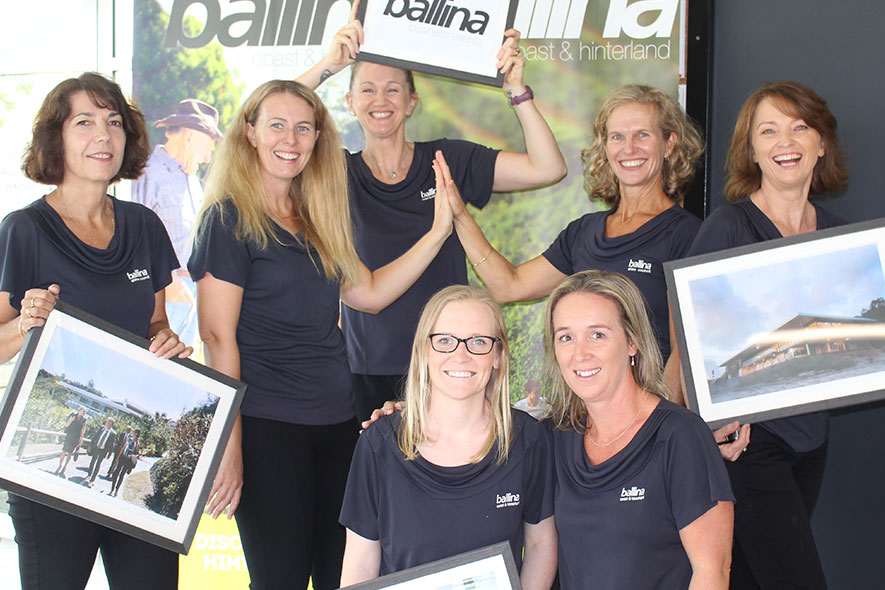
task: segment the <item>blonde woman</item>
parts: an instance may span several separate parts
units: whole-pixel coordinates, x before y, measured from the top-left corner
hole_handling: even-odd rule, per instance
[[[197,282],[200,329],[209,365],[249,385],[213,489],[209,510],[216,516],[226,507],[236,514],[253,588],[306,588],[311,576],[314,589],[338,588],[345,535],[337,520],[357,430],[344,343],[338,326],[339,298],[348,305],[374,314],[402,294],[422,273],[451,232],[451,213],[446,199],[437,199],[433,226],[408,252],[390,264],[371,272],[360,261],[354,249],[348,205],[344,155],[330,115],[313,92],[294,81],[269,81],[254,91],[239,110],[210,171],[189,270]]]
[[[348,530],[341,584],[352,584],[505,540],[509,541],[521,573],[523,589],[549,589],[556,570],[556,531],[552,516],[553,473],[549,453],[549,430],[525,413],[509,408],[509,350],[501,310],[484,287],[450,286],[431,297],[421,315],[413,344],[405,394],[406,410],[382,418],[359,438],[348,482],[341,520]]]
[[[697,414],[667,401],[660,356],[638,287],[621,274],[587,270],[565,279],[548,298],[545,326],[546,362],[551,385],[554,451],[557,483],[555,516],[559,535],[559,576],[563,590],[642,588],[669,590],[728,588],[734,502],[725,468],[711,432]]]

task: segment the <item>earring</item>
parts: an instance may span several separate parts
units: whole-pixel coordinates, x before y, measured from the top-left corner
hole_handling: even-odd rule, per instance
[[[630,363],[631,367],[634,367],[635,365],[635,355],[631,355],[633,356],[630,356]]]

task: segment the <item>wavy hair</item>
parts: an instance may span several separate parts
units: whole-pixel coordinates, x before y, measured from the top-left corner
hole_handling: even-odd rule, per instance
[[[678,103],[661,90],[643,85],[626,85],[611,92],[599,108],[594,124],[594,141],[591,146],[582,150],[581,155],[584,168],[584,187],[591,199],[603,200],[609,206],[616,207],[620,199],[619,183],[605,153],[608,130],[607,125],[612,112],[619,106],[634,103],[654,106],[657,114],[657,122],[662,138],[666,141],[672,133],[676,133],[677,140],[670,155],[664,162],[662,172],[663,189],[666,195],[675,202],[680,203],[693,178],[697,162],[704,150],[703,138],[697,126],[685,113]]]
[[[59,185],[63,180],[65,170],[63,134],[64,123],[71,114],[71,96],[83,90],[95,106],[116,111],[121,116],[126,139],[122,163],[120,168],[110,181],[110,185],[121,179],[136,179],[141,175],[150,153],[149,138],[143,115],[136,105],[128,101],[117,83],[96,72],[86,72],[76,78],[67,79],[58,84],[45,98],[35,118],[32,129],[32,139],[25,150],[22,161],[22,170],[26,177],[41,184]]]
[[[431,396],[431,389],[429,368],[430,341],[429,336],[440,314],[447,304],[457,301],[475,301],[486,305],[494,317],[496,345],[500,360],[498,369],[494,369],[486,388],[486,401],[493,419],[493,427],[484,445],[471,462],[479,462],[497,445],[497,463],[503,463],[508,456],[512,434],[509,382],[510,351],[503,317],[500,307],[486,288],[468,285],[453,285],[438,291],[426,304],[420,317],[412,347],[412,354],[405,387],[405,403],[398,438],[399,447],[408,460],[414,460],[417,456],[417,446],[428,440],[426,433]]]
[[[269,96],[278,93],[287,93],[302,99],[312,108],[319,133],[311,155],[302,172],[293,179],[289,187],[289,197],[293,202],[295,214],[301,225],[304,243],[316,249],[327,278],[339,282],[345,289],[359,283],[359,259],[355,250],[347,192],[346,168],[343,149],[332,118],[318,96],[304,85],[293,81],[275,80],[264,83],[249,96],[238,111],[211,165],[205,191],[205,198],[197,223],[195,232],[199,240],[201,226],[211,208],[216,207],[223,213],[222,203],[229,200],[237,210],[239,219],[235,231],[237,238],[254,243],[265,249],[271,239],[278,241],[260,174],[260,164],[257,151],[247,139],[247,124],[255,125],[263,101]]]
[[[557,428],[583,432],[587,422],[587,410],[582,400],[572,392],[563,375],[555,354],[555,328],[553,321],[556,306],[565,296],[575,293],[594,294],[604,297],[613,303],[618,310],[620,323],[628,339],[636,348],[635,363],[631,368],[633,379],[641,388],[665,399],[669,398],[669,390],[663,381],[662,358],[648,316],[644,298],[633,282],[621,274],[607,271],[591,270],[575,274],[565,279],[549,296],[545,313],[545,375],[550,384],[551,414]]]
[[[849,175],[845,162],[845,156],[837,135],[837,123],[825,100],[809,87],[794,81],[780,81],[767,84],[752,93],[745,102],[738,115],[731,143],[727,154],[726,167],[728,174],[724,190],[726,197],[731,203],[747,196],[760,188],[762,176],[761,170],[755,161],[751,140],[751,131],[756,110],[763,100],[768,99],[782,112],[803,121],[821,135],[824,147],[824,154],[815,164],[810,191],[812,195],[845,191],[849,183]]]

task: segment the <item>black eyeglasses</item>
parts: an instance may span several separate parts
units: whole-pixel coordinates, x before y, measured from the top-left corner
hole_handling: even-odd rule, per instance
[[[436,352],[443,353],[454,353],[460,344],[464,343],[468,352],[474,355],[486,355],[490,353],[495,343],[500,340],[495,337],[478,335],[467,338],[458,338],[449,334],[434,333],[429,335],[432,347]]]

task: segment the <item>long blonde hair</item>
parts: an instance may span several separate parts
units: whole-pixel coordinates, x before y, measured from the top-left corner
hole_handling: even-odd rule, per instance
[[[236,238],[267,248],[270,239],[278,241],[260,174],[260,164],[256,148],[247,139],[247,124],[255,125],[262,102],[272,94],[284,92],[302,99],[312,108],[319,133],[310,158],[304,169],[290,184],[289,195],[302,230],[304,246],[313,246],[319,255],[326,277],[340,283],[345,290],[359,282],[359,259],[354,245],[347,191],[346,165],[340,140],[332,119],[322,102],[313,91],[295,81],[273,80],[258,87],[246,100],[237,113],[226,136],[213,160],[206,186],[205,197],[196,226],[197,239],[208,211],[216,206],[222,215],[223,209],[220,205],[229,200],[237,210],[239,217],[235,231]]]
[[[431,394],[429,367],[429,336],[444,307],[454,301],[474,301],[485,304],[494,315],[496,344],[500,358],[499,367],[493,370],[485,394],[486,399],[494,424],[484,445],[471,462],[480,462],[497,443],[497,463],[503,463],[508,456],[512,432],[509,387],[509,369],[510,353],[503,316],[500,308],[486,288],[466,285],[454,285],[445,288],[435,294],[426,304],[419,320],[412,348],[412,354],[405,389],[405,408],[402,413],[398,439],[400,449],[409,461],[417,458],[417,446],[428,440],[426,433]]]
[[[573,293],[595,294],[604,297],[613,303],[618,310],[620,323],[629,341],[636,347],[635,362],[630,368],[634,380],[639,387],[665,399],[669,399],[669,391],[663,379],[661,354],[648,317],[645,301],[639,289],[627,278],[619,273],[595,270],[591,270],[575,274],[565,279],[550,295],[545,312],[545,372],[550,384],[551,412],[555,424],[558,428],[583,432],[587,422],[587,409],[582,400],[572,392],[563,375],[555,354],[555,328],[553,318],[556,306],[566,296]]]

